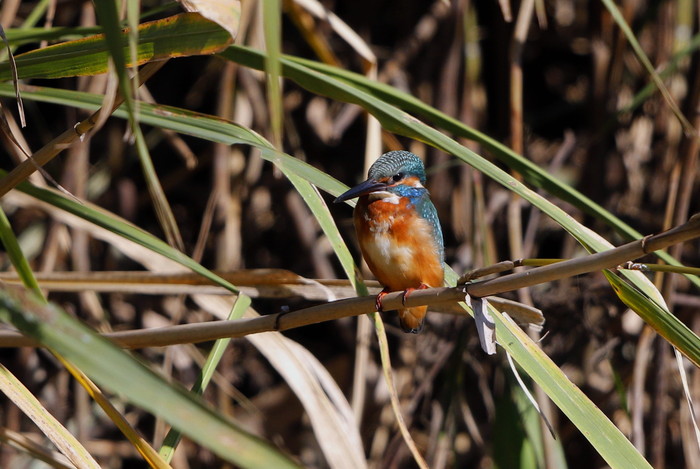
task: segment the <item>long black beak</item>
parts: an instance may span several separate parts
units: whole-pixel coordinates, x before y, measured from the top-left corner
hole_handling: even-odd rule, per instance
[[[385,190],[387,186],[386,184],[372,179],[369,179],[352,188],[342,194],[334,200],[334,203],[340,203],[345,201],[351,199],[373,192]]]

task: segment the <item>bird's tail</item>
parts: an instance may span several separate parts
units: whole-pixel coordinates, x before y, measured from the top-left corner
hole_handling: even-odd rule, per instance
[[[427,306],[417,306],[398,310],[399,319],[401,327],[404,332],[417,334],[423,329],[424,319],[427,313]]]

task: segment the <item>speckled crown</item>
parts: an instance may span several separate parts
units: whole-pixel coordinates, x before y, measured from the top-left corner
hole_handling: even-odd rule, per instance
[[[425,171],[423,163],[417,155],[407,151],[392,151],[383,154],[373,163],[368,172],[368,177],[377,180],[383,178],[392,176],[399,173],[418,177],[422,185],[426,183],[426,178]]]

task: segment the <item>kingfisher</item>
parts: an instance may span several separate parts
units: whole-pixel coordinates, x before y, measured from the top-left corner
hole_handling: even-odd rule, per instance
[[[430,199],[428,190],[424,187],[426,180],[424,165],[418,156],[408,151],[391,151],[380,156],[368,171],[368,179],[339,196],[334,202],[339,203],[359,196],[353,215],[354,224],[362,254],[372,272],[384,288],[376,298],[376,310],[382,311],[382,298],[391,291],[403,291],[403,304],[414,290],[442,286],[444,279],[444,248],[443,237],[436,209]],[[419,333],[422,329],[428,306],[398,309],[400,325],[404,332]]]

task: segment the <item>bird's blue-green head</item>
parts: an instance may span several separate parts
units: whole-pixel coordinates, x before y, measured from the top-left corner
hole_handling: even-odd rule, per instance
[[[378,180],[389,179],[393,182],[399,182],[403,179],[410,177],[416,177],[423,186],[426,182],[426,177],[423,163],[417,155],[407,151],[392,151],[382,155],[369,169],[368,174],[370,179]]]
[[[419,157],[409,151],[392,151],[381,155],[368,171],[368,179],[339,196],[335,201],[337,203],[371,193],[390,193],[413,199],[426,193],[424,186],[426,179],[424,166]]]

